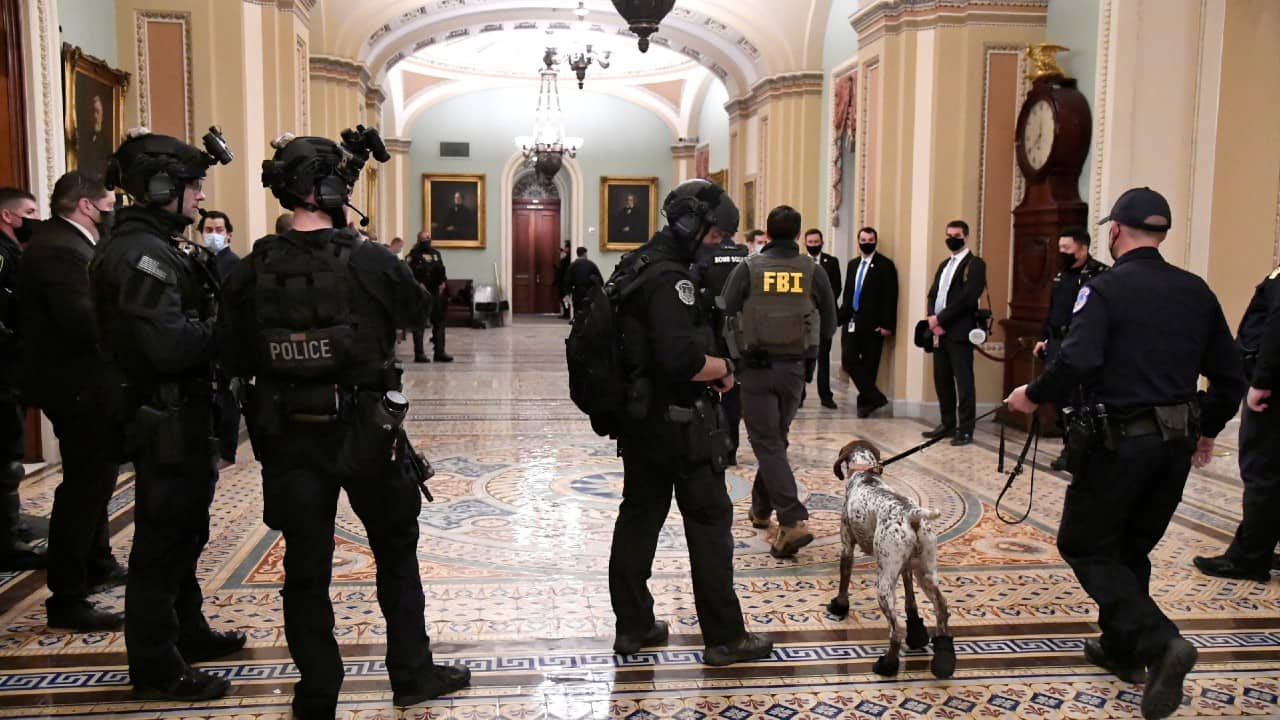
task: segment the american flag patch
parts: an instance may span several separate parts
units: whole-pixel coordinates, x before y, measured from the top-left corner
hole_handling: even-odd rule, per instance
[[[149,256],[143,255],[137,263],[136,268],[158,279],[163,282],[168,282],[168,274],[158,261]]]

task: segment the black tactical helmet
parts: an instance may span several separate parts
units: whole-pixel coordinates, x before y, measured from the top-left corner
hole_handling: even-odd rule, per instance
[[[207,150],[203,151],[171,136],[152,133],[145,128],[138,128],[130,131],[127,138],[109,159],[104,180],[107,189],[122,188],[137,201],[146,205],[165,205],[181,195],[182,190],[192,181],[205,177],[209,167],[215,164],[229,164],[234,157],[217,128],[210,128],[203,141]]]
[[[705,179],[691,179],[680,184],[669,193],[663,203],[663,213],[673,234],[683,243],[689,243],[693,247],[700,243],[712,226],[718,227],[726,236],[736,233],[740,215],[733,201],[721,187]]]
[[[380,162],[387,162],[390,158],[376,129],[358,126],[354,129],[343,130],[341,145],[322,137],[284,135],[271,143],[277,149],[272,159],[263,161],[262,182],[286,208],[306,207],[306,197],[315,192],[315,208],[338,219],[365,164],[371,155]]]

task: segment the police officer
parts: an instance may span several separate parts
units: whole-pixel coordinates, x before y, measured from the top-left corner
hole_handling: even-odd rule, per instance
[[[610,597],[616,618],[615,652],[626,655],[667,642],[668,626],[654,617],[653,598],[647,586],[659,535],[669,512],[673,490],[682,515],[689,553],[695,603],[705,645],[703,663],[719,666],[770,656],[772,640],[746,631],[733,583],[732,505],[726,489],[723,469],[730,448],[719,421],[717,394],[733,388],[733,363],[712,355],[711,329],[698,306],[696,290],[688,269],[700,244],[718,244],[722,235],[736,231],[738,211],[726,193],[716,184],[697,178],[680,184],[663,201],[668,224],[642,247],[622,258],[609,283],[633,277],[617,314],[623,331],[623,350],[636,380],[629,391],[636,411],[627,413],[619,432],[619,449],[624,465],[623,498],[616,521],[609,564]]]
[[[136,474],[135,528],[126,587],[125,635],[130,673],[136,697],[160,699],[206,700],[224,696],[230,685],[227,680],[191,667],[191,663],[218,658],[239,650],[246,640],[241,632],[213,632],[204,618],[196,565],[209,534],[209,510],[216,480],[212,399],[216,283],[208,269],[178,248],[179,237],[197,216],[206,169],[216,162],[230,163],[230,153],[212,131],[205,139],[207,153],[169,136],[132,131],[108,163],[106,186],[123,188],[136,203],[118,212],[111,240],[97,247],[90,271],[94,307],[101,333],[108,390],[120,391],[112,406],[121,426],[130,425],[129,447]]]
[[[422,231],[418,234],[416,245],[410,252],[406,261],[415,278],[429,294],[429,318],[432,328],[433,357],[436,362],[452,362],[454,358],[445,352],[445,303],[443,297],[447,275],[440,251],[432,249],[430,232]],[[425,323],[413,328],[415,363],[429,363],[432,359],[427,357],[424,348]]]
[[[584,247],[578,247],[576,253],[576,258],[568,269],[566,279],[567,288],[572,298],[572,305],[575,318],[583,312],[592,287],[603,283],[603,277],[597,265],[587,256],[589,251]]]
[[[1276,268],[1259,284],[1239,326],[1237,340],[1251,385],[1241,419],[1239,434],[1239,468],[1244,487],[1242,520],[1229,547],[1224,554],[1214,557],[1194,557],[1194,565],[1205,574],[1219,577],[1269,582],[1276,544],[1280,539],[1280,410],[1272,406],[1271,392],[1275,389],[1280,362],[1280,268]]]
[[[819,228],[809,228],[804,235],[804,244],[807,252],[826,274],[834,297],[839,297],[842,291],[840,262],[836,256],[824,252],[824,236]],[[817,358],[817,387],[821,405],[828,409],[837,409],[830,386],[830,358],[832,346],[832,336],[823,336],[820,340]]]
[[[226,310],[220,320],[220,355],[229,374],[254,381],[247,398],[245,415],[253,449],[262,466],[265,523],[285,536],[284,618],[287,642],[302,679],[295,685],[294,716],[301,719],[333,719],[344,674],[329,593],[333,559],[336,502],[342,489],[364,525],[377,566],[377,596],[388,626],[386,664],[396,706],[411,705],[466,687],[471,673],[464,667],[435,666],[424,622],[424,596],[417,559],[419,487],[390,460],[397,427],[407,410],[394,353],[396,330],[422,324],[428,298],[406,265],[381,246],[360,239],[347,225],[343,210],[369,154],[384,162],[389,158],[375,130],[344,131],[342,147],[325,138],[282,136],[272,159],[264,162],[263,182],[287,209],[294,211],[294,226],[286,235],[264,237],[233,271],[222,296]]]
[[[19,487],[25,472],[22,460],[24,453],[24,414],[17,398],[18,361],[20,357],[18,288],[23,247],[30,238],[38,220],[38,210],[34,195],[18,188],[0,187],[0,570],[24,570],[44,567],[46,562],[44,552],[25,541],[31,538],[21,522]]]
[[[729,349],[723,334],[723,316],[715,301],[721,295],[730,275],[750,255],[747,246],[737,244],[731,235],[725,234],[716,246],[700,245],[698,252],[700,257],[694,268],[695,281],[704,312],[714,330],[716,356],[729,357]],[[740,443],[739,429],[741,418],[741,386],[736,384],[722,395],[722,403],[729,427],[734,455],[728,465],[737,465],[736,453]]]
[[[1053,279],[1049,307],[1040,338],[1034,347],[1033,353],[1050,364],[1056,358],[1062,341],[1066,336],[1072,316],[1071,309],[1081,287],[1099,273],[1104,271],[1109,267],[1089,254],[1090,236],[1084,227],[1070,227],[1060,232],[1058,241],[1060,270]],[[1067,468],[1067,451],[1064,444],[1063,452],[1051,464],[1051,468],[1059,472]]]
[[[1116,202],[1107,218],[1114,268],[1095,277],[1076,294],[1070,331],[1056,359],[1036,381],[1014,390],[1006,401],[1013,410],[1032,414],[1040,402],[1066,402],[1076,386],[1083,385],[1092,437],[1078,445],[1072,436],[1072,481],[1067,490],[1056,545],[1086,591],[1098,603],[1102,637],[1085,642],[1084,658],[1131,682],[1146,680],[1141,713],[1148,719],[1168,716],[1180,706],[1184,678],[1196,661],[1197,653],[1149,596],[1150,552],[1161,539],[1179,503],[1191,467],[1208,464],[1215,437],[1234,413],[1245,390],[1242,364],[1216,296],[1201,278],[1165,262],[1157,249],[1171,225],[1171,211],[1165,198],[1148,187],[1128,189]],[[1197,380],[1202,373],[1210,382],[1207,392],[1197,393]]]
[[[743,414],[749,439],[759,464],[752,492],[750,519],[755,528],[768,528],[773,510],[777,511],[780,528],[770,552],[776,558],[792,557],[815,537],[807,526],[808,512],[798,496],[795,478],[787,456],[789,427],[799,407],[808,369],[816,361],[822,339],[832,337],[836,322],[835,300],[827,273],[809,258],[801,256],[797,242],[801,226],[801,215],[785,204],[769,212],[766,232],[771,242],[757,255],[749,258],[730,275],[720,301],[727,319],[726,332],[734,357],[740,358]]]

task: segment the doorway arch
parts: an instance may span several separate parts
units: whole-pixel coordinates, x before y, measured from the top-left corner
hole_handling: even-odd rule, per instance
[[[497,271],[502,297],[510,302],[512,290],[513,246],[514,242],[512,221],[514,205],[513,196],[516,180],[527,168],[523,153],[516,151],[508,160],[503,169],[500,186],[501,210],[501,249]],[[563,160],[562,171],[556,175],[557,186],[560,191],[562,224],[561,241],[569,240],[571,256],[582,243],[584,228],[583,198],[584,188],[581,166],[573,159],[566,156]]]

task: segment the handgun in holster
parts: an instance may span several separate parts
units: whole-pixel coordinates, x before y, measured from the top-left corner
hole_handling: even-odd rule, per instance
[[[182,398],[180,388],[174,383],[165,383],[156,388],[149,399],[137,408],[130,431],[130,446],[147,455],[149,459],[158,464],[176,464],[182,462],[187,453],[181,416]]]
[[[417,484],[425,499],[429,502],[433,502],[434,498],[429,489],[427,483],[434,475],[434,470],[427,459],[413,448],[406,432],[402,426],[398,431],[395,444],[395,451],[396,465],[405,477]]]

